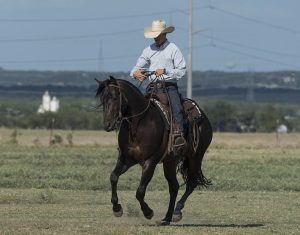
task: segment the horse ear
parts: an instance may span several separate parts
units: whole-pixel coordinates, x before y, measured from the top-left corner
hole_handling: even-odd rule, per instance
[[[112,84],[117,84],[117,80],[112,76],[110,76],[110,82],[114,83]]]
[[[103,90],[106,86],[106,81],[108,80],[104,81],[101,81],[96,78],[95,77],[95,80],[98,84],[98,88],[96,93],[96,97],[100,95]]]
[[[97,82],[100,86],[103,82],[99,80],[96,78],[94,78],[96,82]]]

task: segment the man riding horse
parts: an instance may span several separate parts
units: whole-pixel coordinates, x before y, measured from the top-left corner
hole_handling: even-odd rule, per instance
[[[157,94],[168,93],[172,113],[175,123],[173,134],[174,153],[180,153],[186,145],[185,134],[187,124],[185,120],[179,92],[177,85],[178,80],[184,76],[186,71],[186,65],[185,60],[179,48],[173,43],[168,41],[165,34],[173,32],[175,28],[172,26],[167,27],[165,21],[161,20],[154,20],[151,26],[144,29],[144,36],[147,38],[153,38],[155,42],[143,50],[142,54],[138,59],[136,64],[130,73],[131,77],[143,81],[147,78],[145,71],[147,70],[154,71],[153,75],[149,76],[150,83],[147,88],[148,93]]]
[[[152,219],[154,212],[145,200],[146,189],[154,174],[155,168],[159,163],[163,163],[163,171],[169,187],[169,205],[165,216],[158,224],[169,225],[171,221],[176,222],[182,218],[182,211],[188,198],[197,186],[208,186],[212,183],[202,173],[202,161],[205,153],[212,140],[212,127],[206,115],[193,100],[185,99],[182,106],[176,82],[185,75],[185,61],[178,47],[166,39],[166,34],[174,31],[174,27],[166,27],[164,20],[153,21],[151,28],[146,28],[144,33],[146,38],[154,38],[155,42],[143,51],[131,73],[132,76],[141,81],[145,80],[149,75],[147,69],[155,73],[150,78],[150,83],[147,89],[150,94],[159,97],[167,96],[172,109],[175,125],[174,147],[173,151],[169,151],[170,135],[174,135],[162,117],[157,106],[153,104],[152,99],[146,98],[139,89],[127,80],[111,78],[103,81],[97,80],[98,88],[96,96],[100,102],[99,107],[103,106],[103,115],[104,129],[109,132],[118,129],[118,147],[119,153],[116,165],[110,177],[112,195],[111,199],[114,216],[122,216],[123,210],[118,197],[117,188],[119,177],[133,166],[139,164],[142,168],[142,173],[139,185],[136,191],[136,196],[145,218]],[[180,200],[176,202],[179,186],[176,176],[178,170],[182,174],[185,185],[185,191]],[[183,113],[183,106],[187,116],[186,125]],[[188,128],[186,136],[184,139],[185,124]]]

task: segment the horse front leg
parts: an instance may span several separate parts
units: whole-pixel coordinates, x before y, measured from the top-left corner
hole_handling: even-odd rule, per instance
[[[111,187],[112,194],[111,201],[113,205],[113,212],[116,217],[119,217],[123,215],[123,210],[121,204],[118,203],[117,187],[119,176],[126,172],[129,168],[135,164],[136,163],[132,162],[126,161],[119,156],[117,163],[114,170],[112,172],[110,177]]]
[[[163,163],[164,174],[166,179],[167,179],[169,187],[169,191],[170,197],[169,203],[168,210],[165,217],[160,223],[162,225],[169,225],[172,220],[173,213],[179,188],[179,185],[176,176],[176,165],[175,160],[171,160],[173,161],[168,161]]]
[[[144,163],[143,168],[142,175],[140,183],[138,188],[136,192],[136,197],[140,204],[142,212],[147,219],[151,219],[152,218],[154,214],[153,211],[144,200],[145,195],[147,187],[153,176],[156,165],[157,164],[150,160],[148,160]]]

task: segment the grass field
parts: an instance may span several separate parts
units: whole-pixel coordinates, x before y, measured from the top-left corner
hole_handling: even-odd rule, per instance
[[[73,131],[73,144],[69,145],[67,139],[68,131],[53,131],[63,137],[63,143],[49,147],[49,132],[45,130],[18,130],[17,144],[12,144],[10,140],[13,130],[0,129],[0,234],[194,234],[300,234],[300,134],[292,134],[277,136],[273,134],[215,134],[213,143],[205,157],[203,165],[205,175],[213,180],[213,186],[208,189],[196,190],[189,199],[183,212],[183,220],[176,224],[166,227],[155,226],[155,220],[162,219],[167,209],[168,197],[167,184],[164,178],[161,164],[157,168],[146,195],[146,200],[154,210],[156,216],[149,222],[142,215],[135,197],[135,191],[139,182],[141,170],[137,165],[119,179],[119,196],[124,209],[124,215],[120,218],[114,218],[111,209],[109,175],[117,159],[116,133],[85,131]],[[185,188],[181,186],[179,196]],[[181,176],[177,176],[182,184]]]

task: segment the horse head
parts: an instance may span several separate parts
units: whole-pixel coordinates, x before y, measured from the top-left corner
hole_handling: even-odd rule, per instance
[[[103,109],[104,129],[109,132],[116,129],[120,123],[122,119],[122,97],[120,85],[118,83],[116,79],[111,76],[109,77],[111,78],[103,81],[96,80],[98,84],[97,94],[96,92],[96,97],[100,99],[100,102],[103,107]]]

